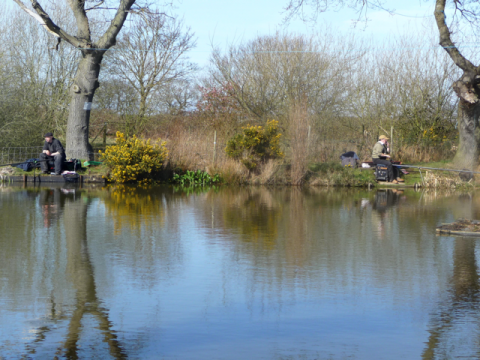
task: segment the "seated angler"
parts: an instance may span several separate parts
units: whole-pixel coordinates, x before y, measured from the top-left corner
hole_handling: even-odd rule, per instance
[[[389,181],[396,184],[399,182],[404,182],[404,180],[399,177],[397,168],[393,166],[390,160],[390,155],[388,155],[388,138],[384,135],[379,135],[379,141],[374,145],[372,153],[372,160],[375,165],[381,164],[386,166],[388,174]]]
[[[61,143],[58,139],[54,138],[52,133],[50,131],[44,135],[45,141],[42,154],[40,156],[40,163],[41,169],[44,174],[49,173],[49,167],[54,165],[55,171],[55,175],[60,175],[62,171],[62,166],[65,159],[65,152],[63,147]]]

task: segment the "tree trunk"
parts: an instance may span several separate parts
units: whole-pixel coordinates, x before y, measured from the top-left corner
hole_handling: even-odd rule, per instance
[[[480,111],[480,103],[473,106],[466,106],[460,103],[458,109],[458,120],[459,142],[458,148],[454,160],[454,162],[459,168],[473,170],[477,163],[478,157],[478,146],[480,139],[479,119]]]
[[[100,70],[100,65],[103,58],[103,52],[84,53],[82,58],[79,63],[74,83],[71,89],[71,101],[67,127],[66,142],[66,156],[72,158],[93,160],[93,150],[89,142],[89,123],[91,110],[91,106],[95,92],[99,85],[98,78]]]
[[[458,107],[458,119],[459,145],[454,160],[455,165],[459,168],[465,168],[473,171],[478,162],[478,151],[480,140],[480,131],[479,122],[480,108],[479,95],[477,94],[478,88],[475,83],[477,77],[464,74],[461,79],[457,81],[453,84],[453,88],[460,100]]]

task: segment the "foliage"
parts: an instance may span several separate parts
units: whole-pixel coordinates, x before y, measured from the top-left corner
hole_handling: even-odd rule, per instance
[[[189,171],[187,170],[185,174],[174,174],[172,182],[183,185],[187,185],[194,186],[199,185],[203,186],[208,185],[217,184],[220,182],[220,178],[218,174],[215,174],[212,178],[207,172],[199,170],[195,171]]]
[[[110,176],[110,180],[115,182],[122,183],[137,181],[147,183],[151,181],[156,172],[160,171],[161,168],[168,155],[168,152],[165,146],[165,142],[151,145],[150,140],[141,140],[134,136],[127,139],[123,133],[117,131],[116,138],[116,145],[108,146],[102,156],[102,160],[112,171]]]
[[[442,142],[455,140],[458,135],[455,129],[455,122],[453,121],[455,113],[455,103],[450,107],[446,106],[442,109],[435,108],[436,104],[432,101],[425,101],[425,105],[406,109],[400,116],[396,125],[396,130],[401,139],[408,144],[419,144],[429,146],[440,146]]]
[[[283,157],[284,155],[280,148],[280,139],[282,135],[279,131],[278,126],[278,122],[274,120],[269,120],[264,128],[261,126],[251,126],[243,127],[243,134],[237,134],[227,142],[226,151],[227,156],[242,161],[245,166],[251,171],[257,168],[260,163],[269,159],[273,159]]]

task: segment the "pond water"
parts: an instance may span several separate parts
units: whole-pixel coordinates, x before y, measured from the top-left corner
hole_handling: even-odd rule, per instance
[[[477,260],[480,242],[477,238],[435,236],[435,226],[461,217],[480,219],[480,197],[475,194],[379,190],[315,189],[248,187],[187,191],[169,186],[140,188],[115,186],[105,188],[47,187],[25,188],[6,186],[0,188],[0,359],[92,359],[411,359],[480,358],[479,274]]]

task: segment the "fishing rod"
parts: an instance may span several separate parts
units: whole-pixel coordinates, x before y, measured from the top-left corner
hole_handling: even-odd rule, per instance
[[[468,170],[457,170],[453,169],[437,168],[427,167],[421,166],[405,165],[401,165],[393,164],[391,165],[396,167],[413,168],[430,170],[447,171],[463,173],[478,174],[480,174],[480,172],[476,172]]]
[[[50,160],[38,160],[34,161],[26,161],[17,163],[5,164],[1,164],[0,167],[9,166],[14,166],[23,164],[28,163],[37,164],[37,163],[49,161]]]

